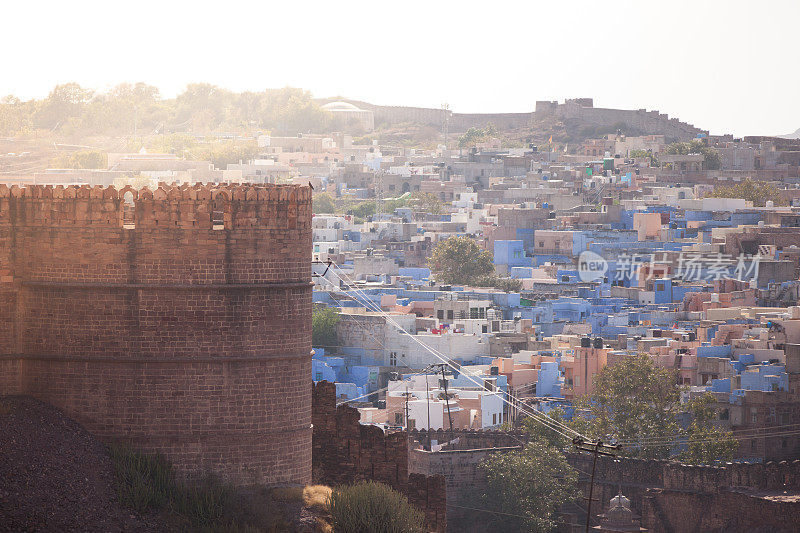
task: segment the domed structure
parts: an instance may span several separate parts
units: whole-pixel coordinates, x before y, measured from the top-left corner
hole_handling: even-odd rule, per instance
[[[361,109],[351,103],[343,101],[335,101],[323,105],[321,108],[326,111],[331,113],[335,118],[341,121],[344,126],[352,128],[357,128],[364,131],[372,131],[374,128],[374,116],[372,111]]]
[[[630,510],[630,500],[626,497],[620,492],[610,500],[610,507],[613,508],[617,507],[621,507],[625,509]]]
[[[599,515],[600,521],[600,525],[596,526],[592,529],[599,532],[616,533],[629,532],[646,532],[648,529],[641,528],[639,524],[639,517],[633,513],[630,507],[630,500],[622,494],[621,489],[620,492],[609,501],[609,509],[603,514]]]
[[[330,111],[362,111],[361,109],[354,105],[348,102],[340,101],[336,101],[323,105],[321,108]]]

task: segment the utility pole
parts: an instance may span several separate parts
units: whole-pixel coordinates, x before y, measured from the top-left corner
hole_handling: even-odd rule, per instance
[[[442,378],[448,415],[449,424],[451,436],[452,440],[453,424],[451,412],[449,400],[448,387],[447,380],[445,374],[445,365],[441,364],[440,366],[442,374]]]
[[[590,482],[590,486],[587,507],[586,527],[585,528],[586,533],[589,533],[591,514],[591,509],[593,498],[593,491],[595,476],[597,459],[598,455],[614,457],[616,452],[622,449],[621,445],[605,445],[602,441],[598,440],[594,442],[585,442],[582,437],[577,437],[572,441],[577,450],[589,452],[593,454],[593,462]]]
[[[409,424],[409,397],[408,386],[406,383],[405,400],[405,422],[407,432],[410,429]]]
[[[448,415],[450,431],[452,438],[453,424],[449,400],[447,380],[445,373],[445,368],[449,366],[447,363],[440,363],[436,364],[431,364],[422,371],[428,372],[429,370],[439,369],[435,371],[441,371],[442,377],[440,381],[440,386],[444,389]],[[426,389],[427,387],[427,373],[426,375]],[[430,419],[428,423],[430,429]]]
[[[428,378],[428,374],[426,372],[426,389],[427,411],[427,425],[428,447],[428,451],[432,450],[431,449],[430,424],[430,395]]]

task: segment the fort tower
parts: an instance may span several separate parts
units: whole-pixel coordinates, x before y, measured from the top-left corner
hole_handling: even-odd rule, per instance
[[[60,408],[104,440],[123,439],[137,449],[162,452],[184,477],[211,471],[234,484],[309,483],[311,476],[311,190],[304,186],[161,186],[156,191],[94,187],[0,187],[0,315],[5,325],[0,334],[0,392],[10,394],[27,394]]]

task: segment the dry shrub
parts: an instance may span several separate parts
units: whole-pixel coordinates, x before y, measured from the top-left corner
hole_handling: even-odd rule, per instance
[[[337,532],[360,533],[422,533],[424,529],[424,516],[409,503],[406,497],[383,484],[369,481],[348,486],[338,487],[333,492],[329,501],[332,529]]]
[[[310,485],[303,488],[302,496],[305,507],[324,510],[328,510],[329,506],[329,501],[332,491],[330,487],[322,485]]]

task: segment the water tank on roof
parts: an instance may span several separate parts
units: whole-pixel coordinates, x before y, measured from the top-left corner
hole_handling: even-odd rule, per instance
[[[596,337],[593,341],[593,348],[598,349],[602,349],[603,347],[603,339],[600,337]]]
[[[586,348],[592,347],[591,346],[591,339],[588,337],[585,337],[581,338],[581,347]]]

